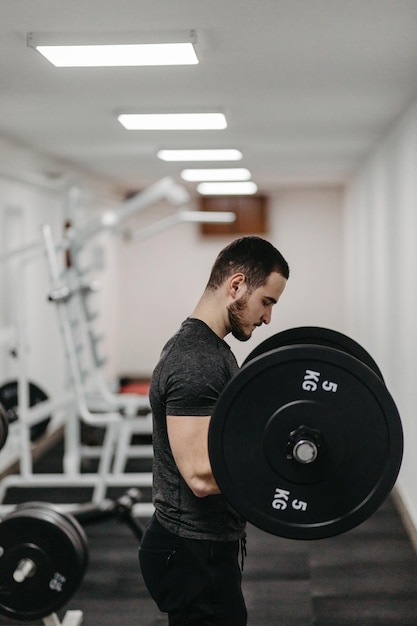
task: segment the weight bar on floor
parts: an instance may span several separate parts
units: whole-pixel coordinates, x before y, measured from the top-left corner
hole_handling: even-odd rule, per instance
[[[72,508],[66,509],[83,527],[90,524],[94,524],[109,518],[114,518],[126,524],[132,531],[140,544],[144,530],[143,526],[134,515],[134,505],[142,501],[142,496],[141,491],[135,488],[131,488],[121,496],[115,500],[107,499],[99,503],[93,503],[77,504]]]
[[[52,614],[67,603],[81,583],[88,564],[88,553],[87,538],[80,524],[72,515],[59,512],[53,505],[41,502],[30,502],[18,506],[5,518],[0,522],[0,613],[12,619],[20,621],[37,620]]]
[[[318,327],[302,327],[279,333],[259,345],[248,357],[239,372],[228,384],[217,402],[209,427],[209,453],[214,475],[223,495],[249,522],[271,534],[301,540],[319,539],[337,535],[358,526],[377,510],[389,494],[398,476],[403,455],[403,432],[398,410],[372,357],[355,341],[338,332]]]
[[[18,381],[12,380],[0,386],[0,403],[4,410],[0,425],[0,450],[6,441],[7,437],[8,425],[18,420]],[[31,407],[48,400],[48,397],[44,390],[34,383],[29,381],[28,383],[29,405]],[[40,438],[45,432],[52,417],[49,416],[30,427],[30,438],[33,443]]]

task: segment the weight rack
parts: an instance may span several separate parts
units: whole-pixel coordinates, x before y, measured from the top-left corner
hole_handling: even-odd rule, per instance
[[[21,475],[11,475],[4,478],[0,486],[0,501],[3,501],[6,490],[11,486],[68,487],[77,487],[84,486],[93,487],[92,501],[98,503],[104,499],[108,487],[129,487],[133,485],[140,487],[152,487],[152,476],[151,472],[127,473],[121,472],[120,468],[124,466],[127,456],[131,452],[126,442],[130,441],[132,434],[152,434],[152,421],[148,399],[134,394],[123,394],[113,397],[111,406],[107,405],[107,412],[92,412],[89,406],[81,366],[80,355],[84,346],[77,344],[73,330],[76,325],[70,314],[69,304],[73,296],[82,293],[87,293],[83,286],[74,282],[69,286],[62,283],[56,248],[49,225],[43,225],[42,231],[52,286],[52,290],[49,298],[56,306],[64,343],[74,397],[74,406],[69,408],[70,414],[64,426],[65,434],[64,474],[35,474],[28,472],[23,482]],[[102,446],[97,446],[93,453],[99,456],[98,473],[81,473],[82,455],[86,452],[80,444],[80,420],[93,427],[104,428],[104,440]],[[133,453],[142,457],[151,455],[151,446],[140,447],[136,446]],[[143,515],[149,515],[153,510],[152,503],[142,503],[136,506],[142,508]],[[138,416],[137,411],[149,409],[145,416]]]
[[[19,389],[18,424],[20,474],[6,476],[0,485],[0,512],[9,510],[7,506],[1,504],[9,487],[81,487],[85,486],[94,488],[93,502],[97,502],[104,498],[107,487],[114,486],[126,487],[133,485],[151,487],[151,474],[127,474],[122,473],[127,457],[132,451],[129,445],[132,433],[137,432],[140,424],[140,432],[151,433],[151,418],[149,413],[144,417],[136,417],[138,406],[143,410],[145,405],[149,408],[148,400],[135,394],[111,395],[102,391],[100,397],[103,407],[100,413],[92,412],[83,383],[77,360],[77,347],[71,334],[71,321],[67,313],[59,314],[62,321],[66,352],[69,362],[72,387],[58,403],[45,402],[35,407],[28,407],[27,388],[28,383],[24,350],[19,350]],[[33,475],[32,453],[28,426],[35,421],[44,418],[55,408],[65,408],[68,416],[64,426],[65,453],[63,474],[53,474]],[[165,178],[123,203],[109,215],[101,216],[76,233],[78,250],[90,237],[104,230],[112,228],[124,220],[158,201],[165,199],[174,204],[181,204],[186,201],[185,190],[169,178]],[[22,266],[34,256],[41,256],[46,252],[50,267],[53,271],[55,286],[59,283],[60,272],[56,273],[57,266],[57,252],[65,252],[70,244],[66,239],[55,246],[50,234],[50,227],[46,225],[42,243],[36,242],[0,257],[0,261],[7,261],[10,255],[23,258]],[[99,450],[80,450],[80,420],[105,429],[104,443]],[[82,453],[99,456],[99,472],[90,474],[81,474],[80,468]],[[149,446],[147,450],[134,448],[133,455],[151,455]],[[143,503],[145,516],[154,510],[149,503]],[[65,308],[60,300],[57,309],[62,312]],[[116,462],[112,467],[112,460],[116,450]],[[8,328],[4,341],[10,339]]]
[[[27,380],[23,361],[21,365],[22,375],[19,379],[19,403],[18,412],[22,417],[20,440],[20,475],[7,476],[0,486],[0,512],[8,507],[1,504],[8,488],[17,486],[50,487],[61,486],[74,487],[85,486],[94,488],[93,502],[100,502],[105,496],[107,487],[136,485],[144,487],[151,487],[151,474],[124,473],[128,458],[152,458],[152,446],[132,445],[132,435],[150,435],[153,431],[148,397],[135,394],[115,394],[110,391],[102,375],[103,361],[98,352],[98,345],[101,339],[94,329],[95,314],[90,311],[89,302],[97,286],[94,281],[86,282],[88,270],[82,268],[79,258],[85,243],[92,237],[106,229],[122,233],[120,226],[123,221],[158,201],[165,199],[176,205],[184,205],[189,199],[188,192],[170,178],[165,178],[123,203],[119,208],[95,219],[78,229],[69,228],[63,241],[55,245],[49,224],[42,226],[43,247],[39,243],[23,247],[22,253],[46,253],[52,287],[48,299],[56,305],[70,374],[70,389],[57,405],[43,402],[37,407],[27,407]],[[64,426],[64,474],[33,475],[27,415],[29,410],[31,423],[46,416],[56,406],[65,408],[68,416]],[[134,233],[132,239],[141,240],[183,222],[230,222],[236,218],[232,213],[204,213],[182,210],[150,227]],[[82,446],[80,421],[86,424],[105,429],[103,446]],[[98,458],[99,464],[98,474],[80,474],[81,463],[84,458]],[[57,252],[66,254],[72,262],[64,271],[60,270]],[[151,503],[141,503],[143,516],[154,512]]]

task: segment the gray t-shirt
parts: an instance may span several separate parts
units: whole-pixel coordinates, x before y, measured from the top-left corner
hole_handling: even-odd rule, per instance
[[[180,475],[172,455],[167,434],[166,415],[203,416],[212,414],[216,401],[229,380],[238,370],[238,364],[228,344],[217,336],[203,321],[189,317],[164,347],[159,361],[153,373],[150,390],[150,399],[153,415],[153,441],[154,449],[153,472],[153,500],[158,521],[171,532],[185,538],[230,541],[241,538],[245,530],[245,520],[228,503],[222,495],[213,495],[201,498],[195,496]]]

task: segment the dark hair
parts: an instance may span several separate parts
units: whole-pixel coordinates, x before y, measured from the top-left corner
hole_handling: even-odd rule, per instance
[[[235,240],[223,249],[217,257],[212,268],[206,289],[212,290],[216,289],[230,276],[238,272],[245,274],[246,282],[249,290],[253,290],[265,284],[268,277],[274,271],[282,275],[285,279],[289,279],[289,268],[288,264],[280,252],[269,242],[259,237],[253,236],[246,236]]]

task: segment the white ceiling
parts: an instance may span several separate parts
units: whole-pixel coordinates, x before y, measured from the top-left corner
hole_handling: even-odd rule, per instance
[[[249,167],[261,193],[289,184],[343,184],[368,152],[417,96],[417,0],[0,0],[0,134],[56,157],[58,174],[63,160],[114,180],[116,188],[127,191],[138,190],[167,175],[178,177],[183,165],[164,163],[155,157],[159,148],[233,147],[243,151],[242,166]],[[26,45],[27,32],[145,32],[190,29],[197,31],[197,52],[201,64],[194,66],[157,68],[54,68],[38,53]],[[180,111],[222,110],[230,125],[223,131],[125,131],[116,119],[117,112]]]

